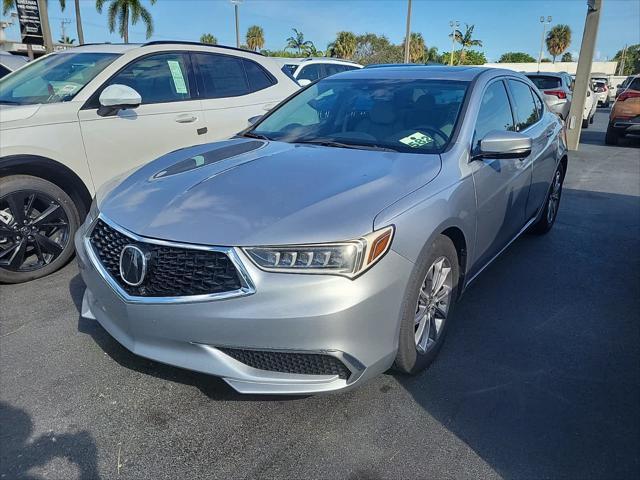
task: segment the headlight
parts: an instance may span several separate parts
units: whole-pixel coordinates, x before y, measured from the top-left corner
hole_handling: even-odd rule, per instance
[[[242,249],[258,267],[266,271],[277,272],[342,275],[353,278],[364,272],[382,258],[390,247],[394,232],[394,227],[390,226],[376,231],[356,240],[323,244],[252,247]]]

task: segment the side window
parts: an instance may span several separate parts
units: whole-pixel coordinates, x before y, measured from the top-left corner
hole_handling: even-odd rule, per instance
[[[345,70],[343,66],[342,65],[334,64],[325,64],[325,75],[328,76],[336,74],[344,71]]]
[[[481,102],[475,128],[474,141],[474,145],[485,137],[491,131],[514,131],[514,123],[509,99],[503,81],[496,81],[487,87]]]
[[[193,57],[201,76],[202,88],[202,96],[208,99],[222,98],[238,96],[248,94],[250,90],[244,68],[242,58],[225,55],[202,53],[195,53]]]
[[[514,80],[508,80],[515,105],[515,109],[517,121],[516,126],[516,131],[521,131],[536,123],[539,119],[538,115],[538,111],[534,102],[533,95],[529,87],[522,82]]]
[[[243,62],[249,84],[250,90],[253,92],[267,88],[275,84],[276,82],[262,67],[255,62],[245,59],[244,58]]]
[[[11,73],[11,71],[2,65],[0,65],[0,78],[1,78]]]
[[[536,91],[531,90],[532,95],[533,97],[537,112],[538,119],[542,118],[542,117],[544,113],[544,105],[542,101],[539,96],[534,92]]]
[[[142,104],[152,104],[173,102],[189,100],[192,98],[189,82],[188,68],[184,55],[177,53],[167,53],[148,56],[135,60],[122,70],[105,85],[118,84],[126,85],[137,91],[142,96]]]
[[[314,81],[322,78],[322,64],[312,64],[304,67],[303,68],[297,78],[299,80],[307,80]]]

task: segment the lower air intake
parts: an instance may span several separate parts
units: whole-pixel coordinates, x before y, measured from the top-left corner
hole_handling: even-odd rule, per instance
[[[336,375],[342,379],[348,379],[352,372],[337,358],[329,355],[321,354],[315,354],[293,353],[272,351],[252,350],[217,347],[220,351],[240,362],[257,369],[269,371],[294,374],[317,375]]]

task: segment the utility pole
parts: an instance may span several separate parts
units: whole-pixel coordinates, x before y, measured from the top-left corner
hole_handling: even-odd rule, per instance
[[[544,45],[546,32],[546,28],[547,24],[551,24],[552,19],[551,15],[546,18],[546,24],[545,21],[545,17],[541,15],[540,20],[540,21],[543,25],[543,30],[539,55],[537,69],[538,73],[540,70],[540,66],[542,59],[544,49]]]
[[[627,48],[627,44],[626,43],[623,49],[621,59],[619,64],[618,67],[619,72],[617,73],[621,76],[624,75],[626,55]]]
[[[60,43],[66,44],[67,35],[66,34],[66,25],[71,23],[71,19],[62,19],[61,22],[61,36],[62,42]]]
[[[41,25],[44,42],[45,50],[47,54],[53,52],[53,44],[49,21],[47,0],[37,0],[38,6],[39,8]]]
[[[450,21],[449,24],[452,29],[451,38],[452,36],[452,48],[450,54],[449,65],[453,67],[453,62],[455,50],[456,30],[459,27],[460,23],[459,21]]]
[[[235,20],[236,42],[236,47],[240,49],[240,41],[239,20],[239,6],[242,2],[242,0],[231,0],[231,2],[234,6],[235,16]]]
[[[410,38],[411,30],[410,26],[411,16],[412,0],[408,0],[408,6],[406,22],[406,34],[405,38],[404,59],[404,63],[410,63]]]
[[[569,150],[578,150],[584,107],[587,95],[588,83],[590,79],[593,58],[603,0],[587,0],[588,9],[585,21],[585,25],[577,68],[572,101],[566,124],[567,132],[567,143]]]

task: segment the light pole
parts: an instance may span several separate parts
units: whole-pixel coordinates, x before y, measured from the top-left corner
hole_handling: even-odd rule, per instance
[[[235,17],[236,42],[236,47],[240,49],[240,41],[239,20],[239,6],[242,2],[244,0],[230,0],[233,5],[234,5]]]
[[[405,47],[404,56],[404,63],[409,63],[410,59],[409,50],[410,52],[410,30],[411,8],[411,0],[408,0],[408,5],[406,25]]]
[[[551,23],[553,17],[549,16],[548,16],[545,22],[545,17],[541,15],[540,20],[540,21],[543,25],[543,30],[542,34],[540,51],[538,61],[537,70],[540,71],[540,64],[542,60],[542,57],[544,48],[544,44],[546,32],[546,26]]]
[[[460,25],[460,21],[453,21],[453,20],[449,22],[449,24],[452,29],[451,38],[452,36],[452,47],[450,55],[449,65],[451,66],[453,65],[453,61],[455,50],[456,31]]]

